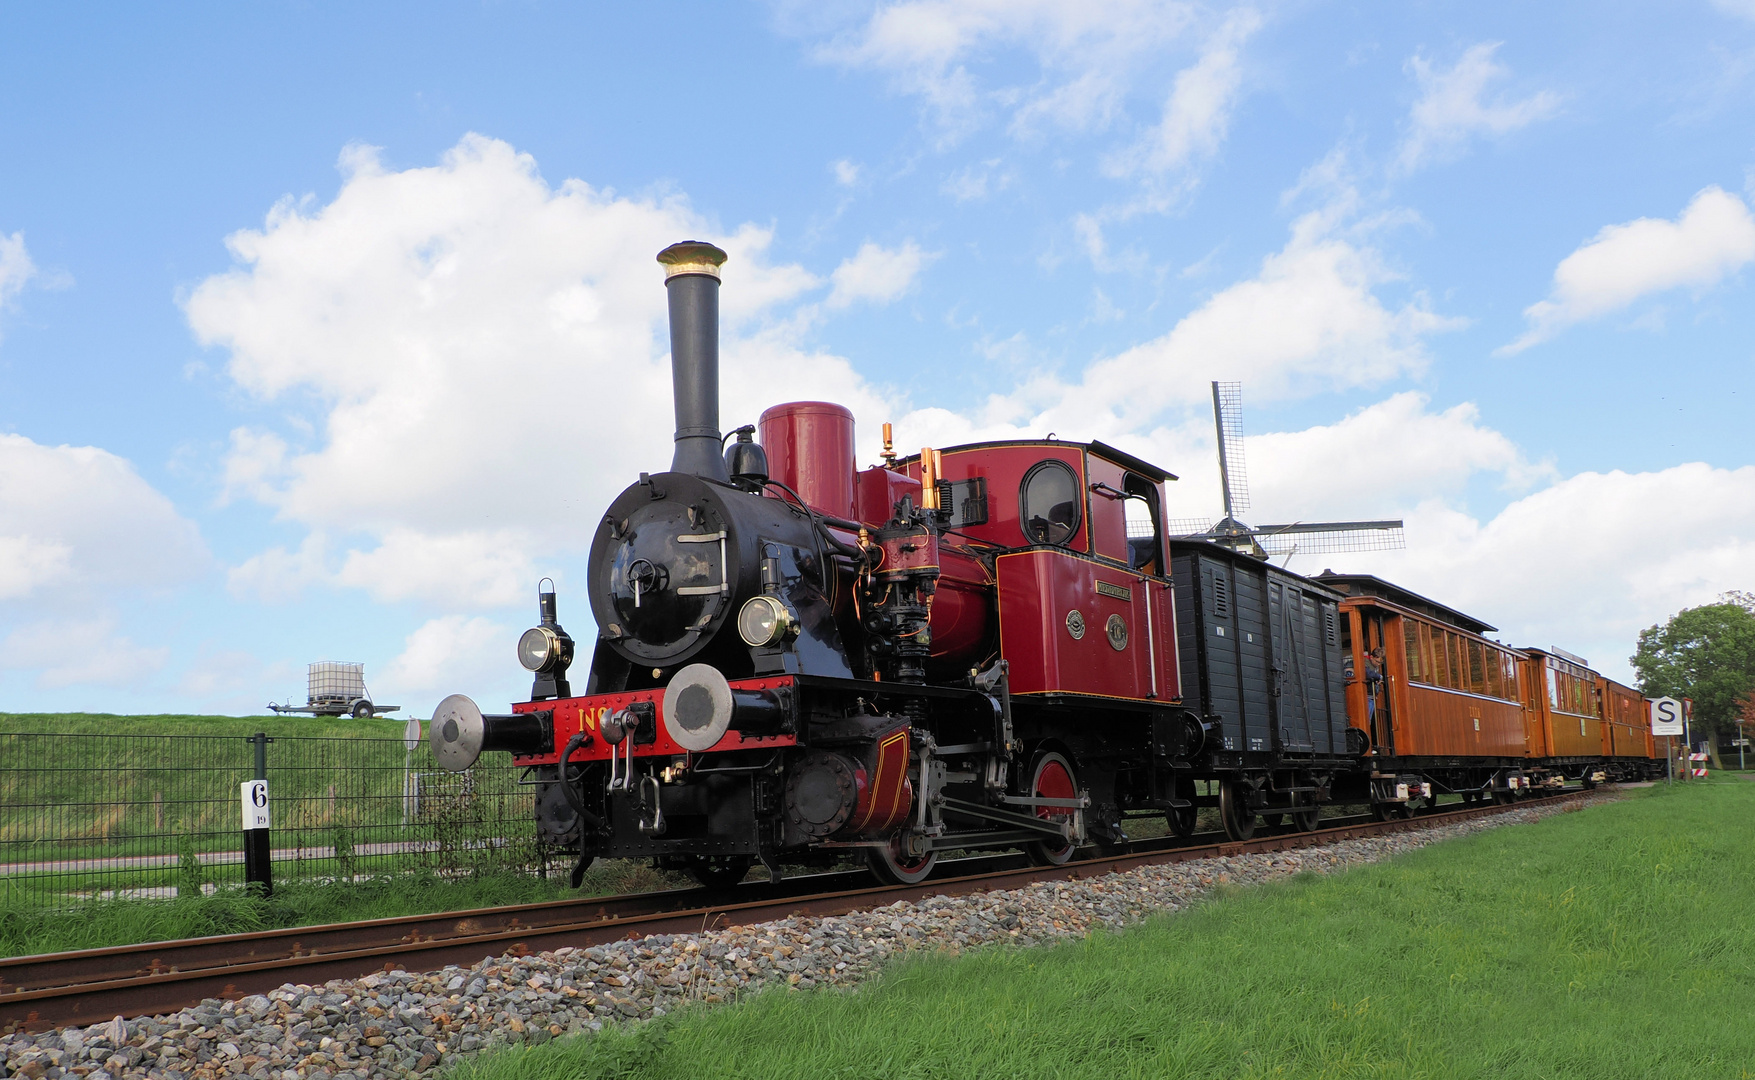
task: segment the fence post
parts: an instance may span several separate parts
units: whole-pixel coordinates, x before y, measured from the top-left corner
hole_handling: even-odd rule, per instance
[[[270,836],[271,826],[266,767],[266,747],[271,740],[264,732],[245,739],[253,745],[255,779],[243,784],[243,815],[245,874],[247,889],[265,898],[272,894],[272,874]]]

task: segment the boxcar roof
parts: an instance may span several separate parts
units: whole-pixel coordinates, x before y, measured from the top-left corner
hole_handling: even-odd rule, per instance
[[[1339,574],[1326,570],[1314,578],[1351,596],[1369,596],[1381,598],[1413,611],[1477,634],[1495,632],[1497,628],[1478,619],[1404,588],[1371,575],[1359,574]]]
[[[1274,565],[1270,560],[1266,560],[1198,536],[1168,537],[1173,559],[1177,554],[1198,553],[1246,568],[1264,568],[1264,573],[1271,573],[1277,577],[1297,580],[1301,588],[1336,601],[1344,600],[1345,594],[1331,583]]]

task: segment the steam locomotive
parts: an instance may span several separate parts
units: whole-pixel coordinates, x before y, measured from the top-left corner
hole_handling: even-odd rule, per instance
[[[553,585],[539,588],[539,624],[520,637],[517,656],[534,677],[530,700],[489,716],[462,694],[445,698],[430,723],[431,746],[444,767],[465,770],[484,752],[508,752],[531,772],[543,839],[576,855],[574,885],[595,857],[651,857],[710,886],[740,881],[758,861],[777,880],[785,865],[823,864],[861,853],[885,882],[923,881],[944,851],[1021,846],[1037,864],[1066,862],[1081,845],[1120,846],[1129,817],[1162,815],[1179,835],[1192,833],[1198,808],[1216,805],[1228,835],[1246,838],[1261,820],[1312,830],[1325,801],[1369,802],[1385,815],[1448,792],[1508,798],[1531,785],[1607,778],[1607,758],[1532,754],[1530,743],[1428,747],[1410,734],[1418,725],[1405,666],[1422,655],[1396,631],[1404,619],[1480,636],[1430,603],[1371,578],[1306,578],[1219,543],[1167,535],[1167,471],[1101,441],[1025,440],[979,443],[897,456],[886,424],[882,465],[857,467],[852,414],[835,403],[787,402],[725,436],[718,418],[718,297],[725,252],[693,240],[664,249],[676,426],[670,471],[642,475],[610,504],[591,541],[587,590],[597,632],[583,695],[568,678],[578,645],[560,624]],[[1358,670],[1367,650],[1386,643],[1404,678],[1399,699]]]

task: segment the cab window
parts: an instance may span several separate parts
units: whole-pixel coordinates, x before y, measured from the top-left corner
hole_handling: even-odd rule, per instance
[[[1080,492],[1077,477],[1069,466],[1059,460],[1045,460],[1033,466],[1023,479],[1020,494],[1020,517],[1024,533],[1030,542],[1040,544],[1066,545],[1077,532],[1080,521]]]

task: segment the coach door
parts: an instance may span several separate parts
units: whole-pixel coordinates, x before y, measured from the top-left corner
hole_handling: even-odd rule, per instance
[[[1270,633],[1271,693],[1273,697],[1279,749],[1299,753],[1310,753],[1314,748],[1311,728],[1312,698],[1324,692],[1321,668],[1311,670],[1308,642],[1312,620],[1306,610],[1306,600],[1301,591],[1270,575],[1268,581],[1268,617]]]
[[[1383,663],[1378,667],[1383,677],[1374,682],[1367,678],[1370,665],[1368,659],[1358,674],[1365,682],[1368,714],[1373,745],[1382,749],[1392,756],[1395,752],[1394,728],[1389,677],[1392,670],[1386,642],[1385,617],[1380,611],[1370,610],[1364,613],[1365,638],[1361,657],[1375,649],[1383,649]]]

